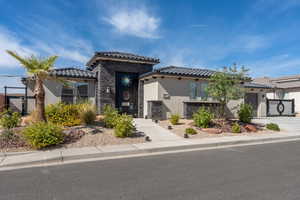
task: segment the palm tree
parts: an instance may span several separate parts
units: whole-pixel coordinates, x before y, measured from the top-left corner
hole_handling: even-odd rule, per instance
[[[35,82],[34,95],[36,99],[35,109],[36,113],[36,119],[34,120],[41,121],[46,121],[45,110],[45,91],[43,85],[44,81],[47,79],[52,79],[56,77],[51,77],[49,72],[53,69],[53,66],[55,62],[58,57],[56,56],[51,56],[47,58],[42,59],[37,57],[33,55],[29,57],[23,57],[16,53],[11,51],[7,50],[8,55],[9,54],[21,63],[25,69],[26,69],[28,74],[32,77]]]

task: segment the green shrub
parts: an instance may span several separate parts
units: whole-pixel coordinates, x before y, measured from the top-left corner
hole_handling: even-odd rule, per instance
[[[195,114],[194,112],[193,119],[194,121],[196,126],[202,128],[208,128],[213,118],[213,114],[207,110],[203,107],[201,107]]]
[[[63,141],[64,136],[61,128],[58,126],[54,124],[42,122],[39,122],[29,126],[23,130],[23,134],[27,142],[33,147],[37,149],[40,149],[45,147],[62,143]]]
[[[103,118],[104,123],[107,128],[114,128],[116,125],[118,121],[119,115],[117,110],[115,109],[110,105],[105,105],[104,110],[104,120]]]
[[[0,114],[0,124],[3,128],[8,129],[10,129],[16,127],[20,124],[21,121],[21,117],[20,113],[16,112],[12,112],[11,110],[8,110],[4,111],[4,112]]]
[[[115,136],[123,138],[132,136],[134,129],[135,128],[133,124],[133,118],[131,116],[124,114],[123,114],[118,117],[118,122],[115,126],[115,131],[114,129],[115,135]]]
[[[80,105],[80,119],[82,123],[87,125],[91,124],[95,121],[96,117],[96,112],[95,108],[92,104],[88,103],[87,103]]]
[[[174,125],[178,124],[180,117],[178,114],[175,114],[171,115],[171,116],[169,120],[172,125]]]
[[[251,122],[252,114],[253,110],[251,105],[247,104],[242,104],[241,103],[240,108],[238,111],[239,120],[242,122],[246,123],[250,123]]]
[[[241,133],[241,127],[240,126],[237,122],[233,124],[231,128],[233,134],[234,133]]]
[[[270,130],[276,131],[280,131],[280,129],[278,125],[274,123],[268,123],[267,125],[266,123],[266,128]]]
[[[46,109],[46,116],[48,121],[54,124],[55,124],[63,126],[75,126],[81,124],[81,121],[79,116],[80,110],[80,105],[76,104],[70,104],[58,103],[56,104],[52,104],[47,106]]]
[[[197,132],[195,129],[191,128],[186,128],[185,131],[186,134],[194,135],[198,133]]]

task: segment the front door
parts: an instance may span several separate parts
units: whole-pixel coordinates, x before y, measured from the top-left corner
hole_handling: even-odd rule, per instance
[[[256,93],[246,93],[245,96],[245,102],[246,104],[250,104],[252,106],[253,112],[253,117],[257,117],[258,103],[258,94]]]
[[[124,113],[136,116],[138,112],[138,74],[136,73],[132,73],[116,72],[116,108],[122,113]]]

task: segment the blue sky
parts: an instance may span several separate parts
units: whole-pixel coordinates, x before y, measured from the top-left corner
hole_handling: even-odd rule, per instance
[[[161,63],[158,67],[169,65],[187,66],[216,69],[236,63],[250,69],[250,73],[253,77],[266,76],[279,76],[293,74],[300,74],[300,0],[185,0],[101,0],[91,0],[87,1],[79,0],[34,0],[20,1],[0,0],[0,74],[25,75],[24,71],[19,64],[5,53],[6,49],[17,51],[22,55],[27,56],[33,54],[42,56],[55,55],[59,56],[56,67],[66,67],[75,66],[83,68],[87,60],[92,56],[95,51],[123,51],[161,58]],[[0,92],[4,85],[20,85],[19,80],[11,78],[7,79],[0,78]]]

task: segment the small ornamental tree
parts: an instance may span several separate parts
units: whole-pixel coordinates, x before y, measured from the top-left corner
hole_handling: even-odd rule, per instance
[[[226,108],[227,103],[231,100],[236,100],[242,98],[244,95],[244,88],[241,86],[243,81],[247,80],[247,74],[248,70],[243,67],[242,67],[239,71],[235,65],[232,67],[224,67],[222,71],[214,73],[210,78],[207,90],[209,96],[220,102],[220,113],[219,113],[221,118],[226,118],[225,108]]]

